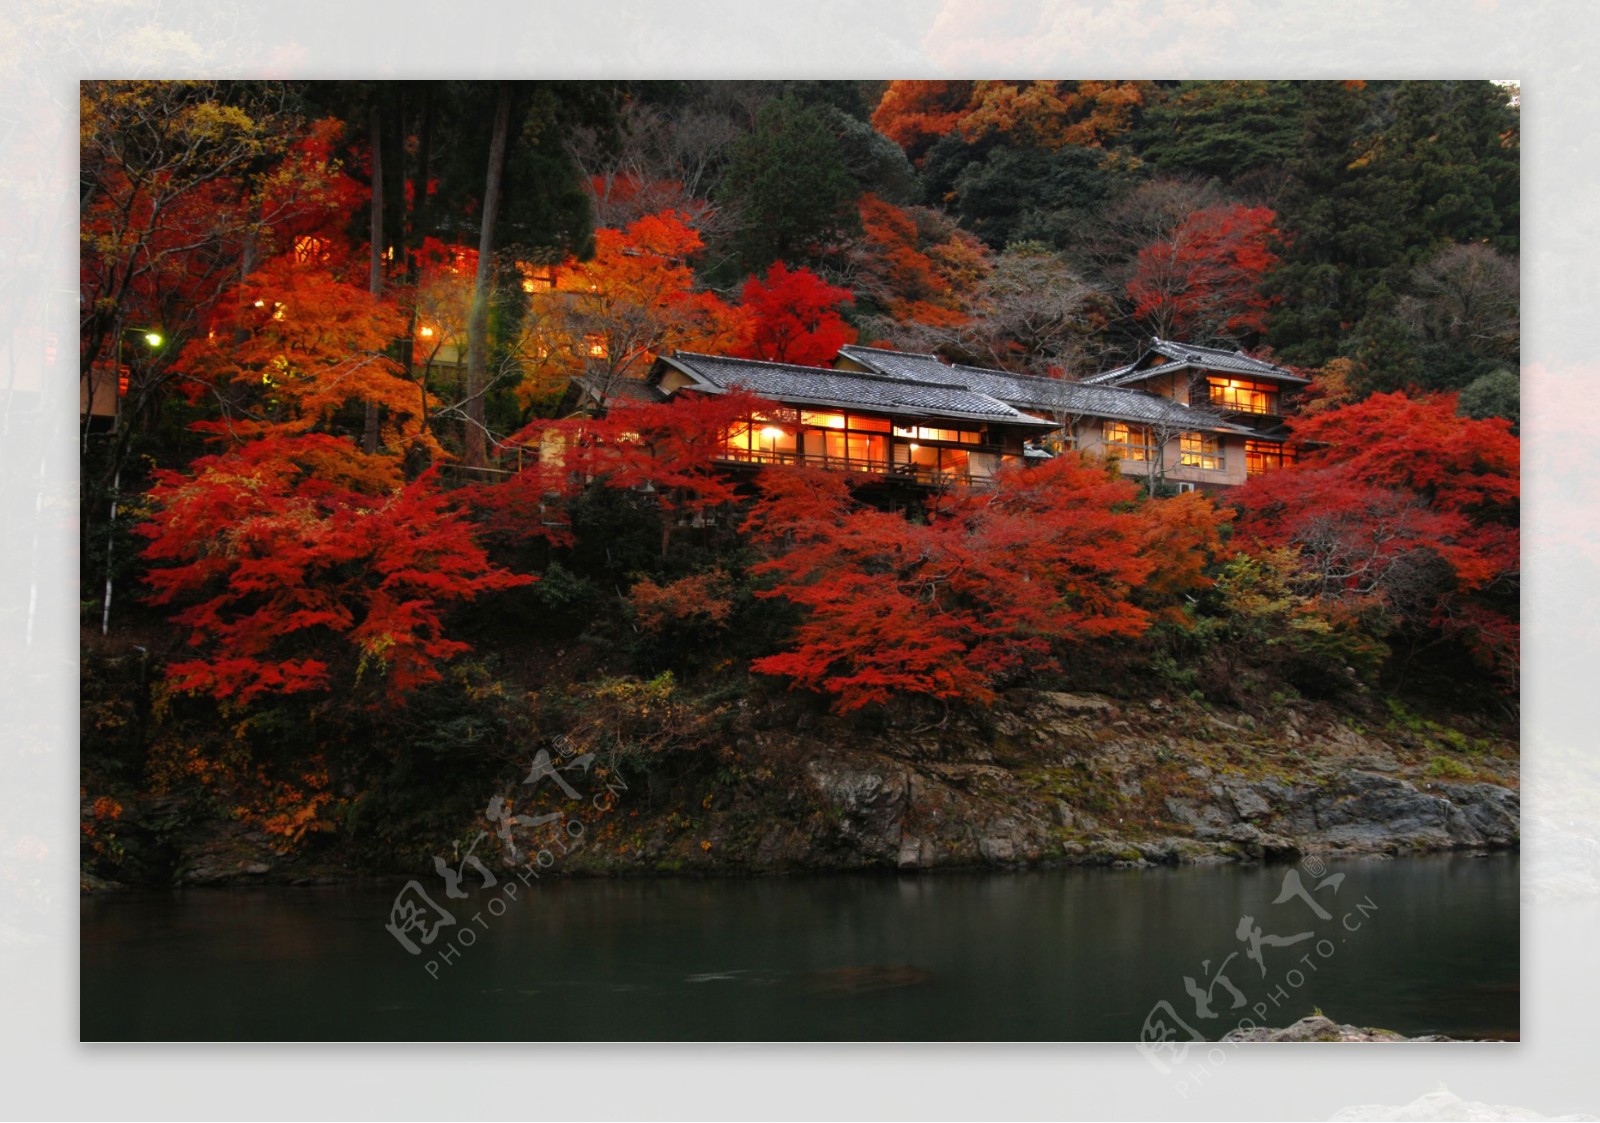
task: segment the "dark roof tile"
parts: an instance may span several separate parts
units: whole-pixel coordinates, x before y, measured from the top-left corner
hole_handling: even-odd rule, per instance
[[[1186,406],[1144,391],[1102,386],[984,368],[943,364],[936,357],[849,345],[840,349],[841,355],[887,376],[909,379],[937,378],[956,383],[1017,408],[1054,415],[1084,415],[1125,421],[1175,425],[1194,424],[1195,414]],[[1206,422],[1195,426],[1209,431],[1244,432],[1248,430],[1210,415]]]
[[[739,388],[765,398],[791,403],[822,405],[909,416],[973,420],[1041,427],[1047,424],[981,392],[975,392],[954,379],[915,379],[680,352],[661,359],[694,379],[701,389],[719,393]]]
[[[1084,384],[1121,386],[1144,380],[1150,377],[1191,367],[1272,379],[1281,382],[1304,384],[1310,380],[1283,367],[1247,356],[1241,351],[1168,341],[1157,338],[1140,358],[1134,362],[1087,378]],[[1138,365],[1152,354],[1161,356],[1170,362],[1142,369]]]

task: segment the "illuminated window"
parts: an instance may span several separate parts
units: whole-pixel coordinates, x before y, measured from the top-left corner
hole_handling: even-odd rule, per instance
[[[940,442],[970,444],[982,444],[982,432],[920,426],[895,426],[893,432],[898,436],[921,442]]]
[[[1131,427],[1121,422],[1106,421],[1103,430],[1103,442],[1106,454],[1119,459],[1134,461],[1145,461],[1150,459],[1150,437],[1148,429],[1141,427]]]
[[[919,478],[953,478],[966,476],[969,471],[969,452],[965,449],[925,445],[917,443],[895,445],[894,454],[897,470],[908,472]]]
[[[887,419],[863,417],[852,413],[848,420],[849,429],[872,432],[887,433],[891,431],[892,425]]]
[[[522,287],[524,292],[531,293],[553,290],[556,286],[556,272],[554,266],[525,266]]]
[[[1210,403],[1214,406],[1233,411],[1266,414],[1276,414],[1278,410],[1278,391],[1275,386],[1242,380],[1211,377],[1208,381]]]
[[[1198,433],[1184,433],[1180,439],[1180,465],[1204,470],[1219,471],[1224,469],[1225,461],[1218,436]]]
[[[313,236],[300,236],[295,239],[293,249],[295,260],[301,264],[315,263],[325,261],[328,255],[329,246],[327,241]]]
[[[1281,469],[1295,460],[1294,450],[1279,442],[1247,440],[1245,446],[1247,475],[1254,476]]]
[[[846,428],[844,415],[836,413],[827,413],[808,411],[801,411],[801,420],[803,425],[840,429]]]
[[[589,357],[603,359],[608,357],[608,348],[604,336],[597,334],[589,334],[584,337],[586,352]]]
[[[792,429],[773,424],[768,419],[757,417],[736,422],[729,430],[724,445],[726,458],[738,461],[765,463],[793,462],[797,455],[797,439]]]
[[[421,326],[419,329],[419,336],[423,338],[432,338],[436,332],[431,326]]]

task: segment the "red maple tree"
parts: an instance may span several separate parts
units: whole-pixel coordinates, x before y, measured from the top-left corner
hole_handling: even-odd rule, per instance
[[[1156,335],[1166,338],[1232,338],[1265,330],[1272,301],[1260,293],[1260,279],[1278,259],[1269,247],[1277,233],[1274,212],[1267,208],[1236,205],[1205,208],[1189,214],[1170,235],[1139,250],[1135,273],[1126,286],[1127,295],[1134,303],[1134,317],[1146,322]]]
[[[843,478],[817,470],[791,469],[765,472],[746,530],[770,555],[753,570],[773,583],[758,595],[787,599],[807,612],[787,651],[755,660],[753,670],[789,677],[795,685],[833,695],[835,708],[843,712],[905,696],[987,703],[1006,677],[1026,667],[1049,668],[1057,649],[1096,638],[1136,636],[1148,627],[1153,613],[1134,601],[1167,554],[1151,531],[1152,505],[1134,506],[1136,486],[1085,460],[1066,455],[1038,468],[1005,470],[989,488],[961,492],[919,522],[853,503]],[[1169,596],[1199,579],[1167,572],[1162,592]],[[1215,527],[1198,539],[1215,542]]]
[[[662,403],[613,398],[602,418],[581,416],[532,423],[512,439],[540,453],[512,484],[495,489],[520,496],[523,508],[536,499],[543,510],[596,484],[650,495],[661,516],[662,555],[668,552],[674,529],[737,499],[737,484],[723,464],[730,432],[753,417],[778,418],[783,408],[743,392],[719,394],[683,392]],[[501,504],[515,504],[520,501],[506,498]]]
[[[1519,442],[1504,419],[1474,420],[1457,416],[1454,394],[1416,400],[1395,392],[1296,420],[1292,427],[1307,449],[1294,467],[1255,478],[1238,495],[1242,530],[1266,547],[1291,546],[1299,552],[1302,583],[1325,603],[1378,608],[1398,624],[1460,636],[1485,660],[1510,677],[1516,665],[1516,626],[1510,613],[1519,567]]]
[[[841,346],[855,341],[856,333],[839,315],[838,307],[853,300],[849,290],[828,284],[805,267],[791,269],[780,261],[771,265],[764,278],[750,277],[742,288],[741,305],[750,322],[748,338],[738,353],[745,358],[823,367],[832,361]]]
[[[180,471],[159,471],[147,498],[152,512],[142,528],[154,603],[174,606],[196,655],[168,665],[168,679],[176,688],[246,702],[262,694],[331,688],[339,671],[382,675],[393,699],[438,676],[435,664],[467,649],[444,634],[444,615],[450,605],[531,580],[491,565],[466,517],[430,472],[404,482],[401,457],[418,443],[440,452],[420,424],[428,402],[383,350],[404,329],[404,315],[394,306],[291,252],[270,260],[221,303],[207,333],[190,343],[176,364],[193,399],[214,403],[220,415],[192,425],[220,448]],[[385,441],[372,453],[360,447],[363,405],[383,407]]]
[[[468,649],[443,633],[447,606],[533,580],[491,566],[468,521],[430,472],[391,493],[375,495],[350,490],[320,475],[323,465],[343,458],[342,439],[325,434],[268,437],[192,462],[187,473],[160,471],[148,496],[156,515],[141,527],[147,559],[158,564],[147,577],[156,605],[184,605],[172,620],[187,629],[194,656],[168,664],[167,679],[176,688],[245,703],[264,693],[287,693],[330,688],[340,652],[351,657],[355,677],[381,672],[391,699],[440,677],[435,664]]]

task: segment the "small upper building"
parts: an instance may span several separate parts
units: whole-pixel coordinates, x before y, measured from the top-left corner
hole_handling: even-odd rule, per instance
[[[1247,474],[1258,474],[1293,460],[1283,419],[1295,413],[1300,393],[1310,380],[1286,368],[1237,351],[1169,341],[1156,337],[1135,362],[1086,378],[1083,384],[1111,388],[1136,388],[1193,405],[1204,405],[1234,423],[1252,431],[1246,446]]]

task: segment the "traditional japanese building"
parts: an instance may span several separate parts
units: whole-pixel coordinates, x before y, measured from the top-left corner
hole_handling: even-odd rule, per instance
[[[1124,474],[1140,477],[1153,475],[1179,489],[1213,490],[1242,484],[1250,473],[1250,444],[1260,436],[1257,430],[1201,400],[1164,394],[1140,387],[1104,384],[1099,377],[1081,382],[1019,374],[995,369],[946,364],[934,356],[852,345],[841,348],[836,365],[909,379],[941,378],[993,397],[1025,413],[1054,423],[1044,447],[1053,452],[1069,448],[1117,459]]]
[[[1138,361],[1079,382],[944,362],[934,355],[852,345],[841,348],[832,369],[683,352],[659,356],[645,379],[603,384],[576,378],[567,405],[602,409],[614,398],[660,402],[682,393],[724,394],[740,390],[773,403],[772,409],[752,416],[729,432],[724,458],[730,465],[801,463],[879,475],[922,485],[986,479],[1004,465],[1076,450],[1117,460],[1126,475],[1156,479],[1179,490],[1219,490],[1242,484],[1251,475],[1280,466],[1286,460],[1283,419],[1306,379],[1283,368],[1233,352],[1156,341]]]
[[[725,458],[732,463],[803,463],[900,478],[920,483],[987,478],[1005,464],[1022,460],[1028,444],[1055,429],[1054,422],[1029,414],[951,378],[902,378],[861,370],[838,370],[680,352],[658,358],[646,382],[665,398],[684,391],[717,394],[741,390],[778,404],[777,411],[752,417],[730,433]]]

